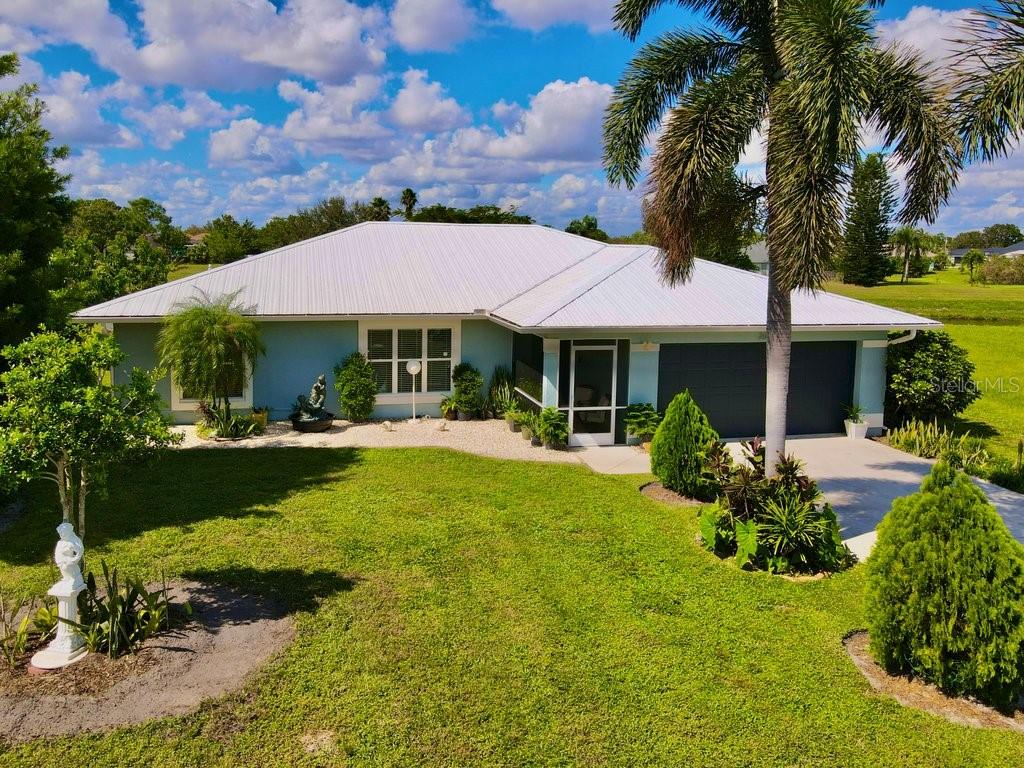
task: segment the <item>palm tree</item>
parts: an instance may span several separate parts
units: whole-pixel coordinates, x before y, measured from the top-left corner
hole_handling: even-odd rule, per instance
[[[859,146],[860,129],[872,121],[880,127],[896,161],[907,165],[907,186],[899,219],[906,224],[932,218],[953,187],[960,164],[956,136],[945,91],[933,81],[918,56],[894,46],[881,48],[873,35],[871,5],[854,0],[677,0],[677,4],[705,14],[713,27],[670,31],[644,46],[629,65],[615,91],[605,118],[605,166],[610,182],[633,186],[640,176],[647,136],[660,127],[651,167],[645,219],[663,250],[664,277],[671,283],[686,280],[701,249],[694,224],[710,183],[725,168],[733,168],[754,131],[761,131],[766,147],[765,185],[767,242],[770,262],[766,326],[767,350],[766,440],[769,474],[785,448],[791,338],[791,291],[818,288],[841,245],[842,193]],[[649,15],[666,0],[619,0],[614,17],[615,26],[634,41]]]
[[[961,260],[961,267],[969,270],[969,280],[972,284],[975,280],[975,270],[985,262],[986,258],[984,251],[976,248],[971,248],[963,256]]]
[[[388,201],[382,197],[373,197],[368,206],[370,220],[375,221],[388,221],[392,213]]]
[[[1024,136],[1024,0],[996,0],[995,9],[980,12],[968,23],[968,34],[960,43],[961,53],[957,68],[959,75],[957,101],[966,159],[989,161],[1007,154],[1016,140]]]
[[[926,233],[916,227],[903,226],[893,232],[890,241],[894,254],[898,254],[902,257],[901,282],[906,283],[910,276],[911,266],[914,261],[919,260],[926,246]]]
[[[406,220],[411,220],[414,212],[415,207],[418,201],[415,191],[410,188],[405,188],[401,194],[400,203],[404,209],[404,213]]]
[[[201,295],[179,305],[179,311],[166,317],[156,345],[161,369],[172,373],[177,385],[192,397],[210,401],[214,410],[220,412],[226,424],[231,420],[230,397],[254,370],[258,356],[265,352],[257,323],[245,315],[245,309],[237,300],[237,293],[216,299]]]

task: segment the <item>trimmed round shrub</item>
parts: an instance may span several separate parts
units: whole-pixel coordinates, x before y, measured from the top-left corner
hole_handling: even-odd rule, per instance
[[[1024,692],[1024,548],[1014,540],[994,507],[964,473],[952,469],[946,462],[938,462],[917,493],[897,500],[878,528],[878,539],[867,565],[866,605],[872,654],[890,671],[915,675],[954,695],[971,695],[1001,707],[1013,705]]]
[[[355,351],[334,369],[336,390],[338,394],[340,407],[343,415],[352,422],[361,422],[369,419],[375,406],[378,388],[372,365],[362,353]]]
[[[715,496],[718,490],[717,485],[707,471],[708,459],[713,446],[719,442],[720,436],[711,426],[706,416],[685,389],[671,401],[651,443],[651,457],[652,471],[665,487],[683,495],[697,499],[709,500]]]
[[[887,423],[902,423],[911,419],[930,421],[957,416],[979,397],[980,393],[973,380],[975,367],[968,357],[967,349],[956,344],[948,333],[937,331],[920,331],[913,340],[889,347],[887,351],[887,381],[885,406]]]

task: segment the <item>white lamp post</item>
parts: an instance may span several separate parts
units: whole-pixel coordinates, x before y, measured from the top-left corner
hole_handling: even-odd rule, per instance
[[[420,372],[422,368],[420,361],[416,360],[409,360],[406,365],[406,371],[413,377],[412,392],[412,418],[414,422],[416,419],[416,408],[415,404],[416,384],[416,377]]]

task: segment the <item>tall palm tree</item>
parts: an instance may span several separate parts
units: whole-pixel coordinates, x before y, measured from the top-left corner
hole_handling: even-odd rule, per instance
[[[879,125],[896,161],[907,165],[907,185],[899,218],[904,224],[931,218],[954,186],[960,162],[957,141],[946,95],[916,55],[894,46],[881,47],[874,38],[870,6],[857,0],[676,0],[676,4],[705,14],[712,26],[668,32],[640,49],[617,86],[605,118],[605,166],[610,182],[634,185],[639,178],[648,136],[661,125],[652,161],[646,218],[664,251],[664,275],[670,283],[688,279],[702,247],[693,225],[710,183],[723,168],[734,168],[751,135],[760,130],[766,146],[765,196],[768,251],[766,447],[770,474],[785,445],[791,338],[791,291],[819,288],[840,245],[843,189],[859,147],[859,131],[869,122]],[[634,41],[649,15],[668,0],[620,0],[613,15],[616,27]]]
[[[988,161],[1007,154],[1014,142],[1024,136],[1024,0],[997,0],[994,8],[979,13],[968,23],[968,34],[960,42],[961,55],[957,65],[959,76],[957,100],[966,158]]]
[[[404,209],[404,213],[406,220],[411,220],[418,200],[417,196],[414,190],[410,188],[405,188],[401,194],[400,203]]]
[[[902,259],[901,282],[906,283],[910,276],[911,266],[915,259],[919,259],[926,247],[927,234],[915,227],[903,226],[894,231],[890,239],[890,243],[894,253],[898,253]]]

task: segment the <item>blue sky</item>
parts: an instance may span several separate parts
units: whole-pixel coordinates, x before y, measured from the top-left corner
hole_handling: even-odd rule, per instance
[[[422,203],[515,205],[544,223],[562,226],[570,219],[591,212],[613,234],[633,231],[640,225],[639,192],[607,187],[601,171],[600,121],[611,90],[637,46],[610,29],[611,0],[388,0],[384,2],[313,0],[59,0],[60,11],[37,0],[0,0],[0,50],[18,50],[24,62],[19,79],[37,82],[50,110],[45,121],[57,140],[74,149],[66,165],[75,195],[125,200],[144,195],[162,202],[180,224],[199,223],[225,212],[260,222],[334,194],[365,200],[379,194],[396,203],[401,188],[416,188]],[[1024,218],[1024,162],[1019,154],[997,164],[973,167],[964,174],[960,188],[932,228],[950,232]],[[891,1],[878,13],[880,38],[902,40],[940,61],[969,6],[946,1],[920,6]],[[701,20],[669,3],[649,21],[643,40],[672,27],[697,25]],[[742,159],[744,170],[757,176],[762,158],[756,134]]]

